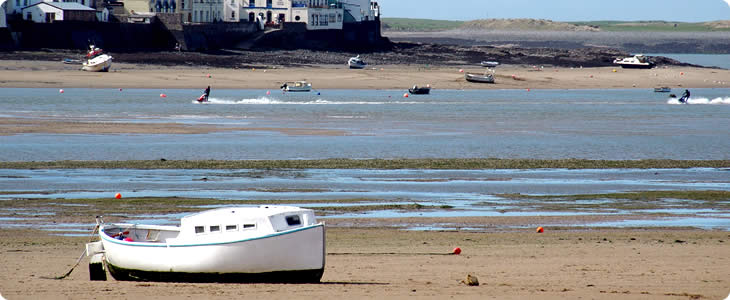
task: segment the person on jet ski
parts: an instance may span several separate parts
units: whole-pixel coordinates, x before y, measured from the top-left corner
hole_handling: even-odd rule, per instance
[[[210,94],[210,86],[207,86],[207,87],[204,92],[205,98],[203,99],[207,102]]]
[[[685,103],[686,104],[690,97],[690,92],[689,90],[685,90],[682,96],[678,101],[681,103]]]

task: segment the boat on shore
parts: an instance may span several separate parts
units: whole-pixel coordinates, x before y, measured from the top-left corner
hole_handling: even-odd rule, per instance
[[[637,54],[632,57],[620,58],[615,59],[613,63],[619,65],[623,68],[634,69],[649,69],[654,68],[655,64],[649,60],[649,58],[641,54]]]
[[[92,72],[108,72],[111,66],[113,57],[109,55],[104,53],[103,54],[103,50],[94,46],[95,45],[90,45],[89,50],[86,55],[86,60],[82,64],[82,70]]]
[[[325,263],[325,230],[323,222],[317,223],[313,210],[287,206],[260,206],[256,207],[227,207],[210,210],[182,217],[179,226],[171,226],[128,224],[105,224],[97,217],[100,241],[87,244],[87,255],[92,256],[92,261],[102,261],[115,280],[130,281],[202,282],[221,282],[318,283],[323,275]]]
[[[298,81],[294,82],[288,82],[284,83],[281,87],[282,90],[286,92],[310,92],[312,89],[312,84],[306,81]]]
[[[430,94],[431,89],[430,85],[428,85],[425,87],[420,87],[416,85],[413,86],[413,87],[408,90],[410,94],[419,95],[425,95]]]
[[[479,64],[483,67],[490,68],[497,68],[495,67],[499,66],[499,62],[495,61],[483,61]]]
[[[488,73],[482,74],[478,74],[466,73],[465,75],[465,79],[470,82],[479,83],[495,83],[494,77],[493,75]]]
[[[350,69],[364,69],[367,65],[367,63],[362,60],[358,54],[356,57],[351,57],[348,61],[348,65]]]

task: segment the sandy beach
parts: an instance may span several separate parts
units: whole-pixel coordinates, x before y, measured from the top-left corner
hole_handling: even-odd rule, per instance
[[[486,299],[725,299],[730,291],[730,232],[679,228],[585,228],[568,221],[557,228],[548,228],[540,235],[534,229],[547,220],[536,217],[486,217],[482,218],[398,219],[327,219],[327,264],[321,284],[202,284],[106,281],[90,282],[86,258],[67,279],[57,280],[46,278],[64,275],[74,264],[89,238],[59,235],[55,232],[6,227],[0,229],[0,299],[253,299],[289,299],[293,297],[323,299]],[[285,81],[308,80],[317,89],[382,89],[405,90],[415,84],[430,85],[435,89],[642,89],[664,86],[676,89],[693,88],[730,88],[730,70],[686,67],[665,67],[648,70],[628,70],[612,67],[590,68],[560,68],[533,66],[502,66],[497,69],[496,84],[466,83],[463,72],[485,72],[474,66],[442,66],[384,65],[365,70],[349,70],[343,65],[323,65],[304,67],[233,68],[171,67],[115,63],[109,73],[81,72],[77,66],[50,61],[0,60],[0,88],[201,89],[210,84],[214,89],[277,89]],[[0,118],[0,136],[27,133],[204,133],[225,130],[248,130],[243,128],[192,127],[173,123],[100,125],[72,120],[26,120],[15,118]],[[407,231],[393,226],[451,223],[486,224],[489,230]],[[338,131],[291,128],[274,128],[270,130],[293,135],[340,135]],[[89,222],[90,213],[66,219],[53,219],[60,224]],[[481,285],[473,287],[460,283],[469,274],[477,276]],[[448,255],[456,247],[463,249],[461,255]],[[507,225],[512,229],[502,229],[494,224]],[[39,219],[57,217],[35,216]]]
[[[730,70],[687,67],[664,67],[647,70],[629,70],[616,67],[582,68],[571,68],[528,66],[504,66],[496,69],[496,84],[469,83],[464,78],[464,72],[483,73],[485,69],[473,66],[452,66],[374,65],[365,70],[350,70],[344,65],[322,65],[303,67],[270,66],[266,69],[247,68],[243,69],[176,66],[172,67],[118,63],[114,63],[111,71],[107,73],[93,73],[80,71],[78,66],[49,61],[0,60],[0,88],[92,88],[203,89],[209,84],[214,89],[278,89],[282,83],[289,81],[308,80],[315,89],[388,89],[405,90],[414,85],[430,85],[435,89],[624,89],[637,88],[646,89],[664,86],[675,88],[730,88]]]
[[[385,228],[349,228],[328,224],[327,265],[321,284],[205,284],[138,282],[90,281],[86,259],[64,280],[46,279],[65,274],[74,264],[88,238],[53,236],[41,231],[0,229],[0,262],[3,267],[0,273],[0,294],[7,299],[233,299],[289,299],[293,297],[323,299],[449,299],[656,299],[724,299],[730,291],[728,246],[730,235],[726,232],[687,230],[577,230],[547,228],[545,233],[539,234],[532,228],[511,232],[470,232],[466,231],[436,232],[403,231]],[[467,286],[459,282],[469,274],[477,276],[480,286]],[[448,255],[454,247],[461,247],[461,255]]]

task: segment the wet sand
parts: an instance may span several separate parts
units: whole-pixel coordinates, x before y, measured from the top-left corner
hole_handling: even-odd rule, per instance
[[[74,264],[88,238],[51,236],[41,231],[0,229],[0,266],[0,294],[7,299],[227,299],[235,298],[258,299],[289,299],[294,295],[300,298],[329,299],[400,299],[404,298],[425,299],[617,299],[724,299],[730,291],[728,246],[730,234],[716,231],[644,229],[628,230],[561,230],[549,228],[542,234],[536,233],[532,227],[512,232],[425,232],[378,228],[335,227],[327,224],[327,265],[321,284],[212,284],[129,282],[116,281],[110,277],[106,282],[90,282],[86,258],[67,279],[57,280],[42,278],[64,275]],[[480,285],[472,287],[459,283],[468,273],[478,277]],[[462,249],[461,255],[448,255],[455,246]],[[521,219],[529,225],[530,219]]]
[[[496,69],[496,84],[468,83],[464,78],[464,72],[483,73],[484,69],[473,66],[449,67],[442,66],[430,67],[402,65],[375,66],[365,70],[351,70],[339,65],[322,65],[296,68],[280,67],[265,69],[227,69],[219,68],[146,66],[142,65],[115,63],[109,73],[93,73],[80,71],[78,66],[48,61],[24,61],[2,60],[0,64],[0,87],[41,88],[139,88],[160,89],[187,88],[202,89],[209,84],[215,89],[278,89],[283,82],[305,80],[310,81],[315,89],[406,89],[414,85],[430,85],[435,89],[611,89],[668,87],[675,88],[730,88],[730,70],[684,67],[657,68],[649,70],[628,70],[615,67],[587,68],[560,68],[532,66],[503,66]]]

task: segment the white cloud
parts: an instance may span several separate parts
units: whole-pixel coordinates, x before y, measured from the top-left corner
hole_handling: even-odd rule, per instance
[[[724,0],[724,2],[726,2],[730,7],[730,0]]]

